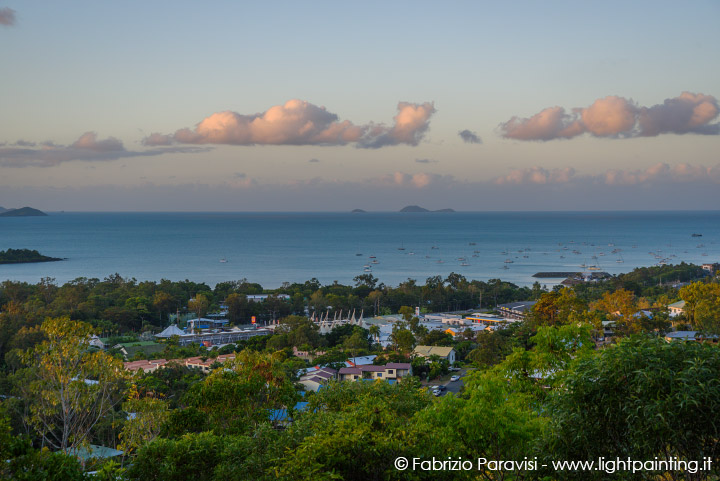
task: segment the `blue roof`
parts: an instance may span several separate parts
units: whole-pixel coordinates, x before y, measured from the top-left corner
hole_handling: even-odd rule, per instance
[[[268,419],[275,422],[291,420],[288,415],[287,409],[273,409],[269,411]],[[308,402],[297,402],[294,407],[294,411],[303,411],[307,408]]]

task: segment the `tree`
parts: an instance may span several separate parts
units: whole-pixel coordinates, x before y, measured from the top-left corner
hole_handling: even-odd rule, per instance
[[[412,318],[414,313],[414,309],[412,307],[408,306],[401,306],[398,312],[398,313],[403,316],[404,321],[410,321]]]
[[[63,318],[47,319],[41,326],[48,339],[26,351],[22,359],[29,366],[24,372],[32,381],[21,385],[24,396],[30,407],[30,423],[42,437],[44,443],[65,452],[87,442],[93,426],[121,400],[124,386],[125,374],[120,361],[103,352],[88,350],[89,337],[92,331],[90,325]]]
[[[198,318],[202,318],[207,312],[210,306],[210,302],[207,296],[203,294],[198,294],[188,302],[188,309],[193,312],[195,312]]]
[[[667,460],[674,459],[702,461],[706,456],[713,460],[713,472],[698,472],[696,477],[678,471],[646,473],[645,479],[711,479],[720,458],[720,445],[718,441],[720,402],[720,351],[717,347],[696,343],[668,343],[661,339],[631,337],[592,356],[584,357],[572,365],[563,381],[563,388],[552,392],[546,408],[551,420],[549,433],[542,451],[551,459],[591,460],[604,456],[608,459]],[[577,473],[567,472],[552,473],[565,479],[608,479],[607,473],[586,471]]]
[[[210,427],[218,433],[243,433],[268,420],[270,411],[276,409],[292,409],[299,398],[289,372],[278,358],[271,355],[244,350],[223,369],[216,369],[202,382],[193,386],[186,396],[190,406],[205,414]]]
[[[141,396],[134,384],[130,390],[127,401],[122,406],[124,411],[132,415],[124,424],[119,437],[121,441],[120,448],[131,455],[138,449],[158,436],[169,414],[167,403],[161,399],[149,396]]]
[[[716,283],[708,283],[696,282],[680,289],[679,294],[685,302],[684,309],[690,321],[696,329],[700,330],[704,333],[720,334],[720,284]]]
[[[374,324],[370,326],[369,325],[368,331],[369,333],[376,342],[379,342],[380,336],[380,329],[378,325]]]

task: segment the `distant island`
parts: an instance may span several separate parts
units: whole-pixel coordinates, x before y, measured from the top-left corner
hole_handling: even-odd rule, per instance
[[[432,211],[416,205],[411,205],[403,208],[398,212],[409,213],[417,213],[436,212],[447,213],[452,212],[456,212],[452,209],[448,208]]]
[[[4,251],[0,251],[0,264],[10,264],[31,263],[48,262],[61,261],[66,259],[45,256],[41,254],[36,250],[24,249],[8,249]]]
[[[354,209],[350,212],[355,213],[366,213],[366,211],[362,209]]]
[[[15,217],[38,216],[47,216],[47,214],[37,209],[29,207],[24,207],[16,209],[10,209],[0,208],[0,217]]]

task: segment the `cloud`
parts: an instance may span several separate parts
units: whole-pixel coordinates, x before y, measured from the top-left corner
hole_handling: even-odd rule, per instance
[[[601,178],[604,183],[608,185],[632,185],[665,183],[663,184],[684,183],[709,182],[716,184],[720,184],[720,164],[711,167],[699,166],[683,163],[673,166],[663,163],[658,163],[646,169],[634,170],[613,169],[606,172]]]
[[[493,179],[493,183],[499,185],[538,185],[563,184],[619,186],[654,185],[672,185],[680,183],[720,184],[720,164],[708,167],[682,163],[674,166],[664,163],[658,163],[645,169],[632,170],[618,169],[611,169],[599,174],[590,174],[580,175],[571,167],[548,169],[538,166],[510,171],[507,175]]]
[[[315,145],[324,146],[353,144],[362,148],[378,148],[386,146],[403,144],[415,146],[421,141],[429,126],[429,121],[435,109],[432,103],[417,104],[398,102],[398,112],[391,127],[379,124],[356,125],[347,120],[340,121],[338,116],[323,108],[301,100],[291,100],[282,105],[276,105],[262,113],[246,115],[230,111],[217,112],[204,119],[192,129],[185,128],[168,135],[153,133],[142,141],[145,146],[165,146],[173,143],[196,144],[257,145]]]
[[[482,144],[482,140],[476,133],[466,129],[465,130],[459,131],[458,134],[465,143]]]
[[[439,182],[451,179],[450,175],[445,177],[438,174],[424,173],[409,174],[398,171],[392,174],[366,180],[365,183],[369,184],[393,187],[409,187],[421,189],[430,186]]]
[[[597,100],[587,108],[577,108],[568,113],[564,108],[557,106],[547,108],[529,118],[514,117],[498,127],[503,137],[519,140],[538,140],[545,141],[563,138],[569,139],[586,133],[596,137],[616,138],[649,137],[667,133],[716,135],[720,134],[720,123],[711,124],[718,116],[720,109],[716,98],[708,95],[683,92],[680,96],[665,100],[663,104],[646,107],[639,106],[627,99],[615,96],[610,96]]]
[[[427,164],[432,163],[437,163],[438,161],[425,158],[419,158],[414,160],[416,161],[414,162],[419,163]]]
[[[319,159],[315,158],[312,158],[307,161],[310,163],[316,163],[320,162]]]
[[[66,146],[56,144],[52,142],[41,142],[37,148],[35,143],[24,141],[15,142],[15,147],[8,147],[0,148],[0,167],[50,167],[71,161],[109,161],[121,158],[153,156],[169,153],[187,153],[207,151],[209,148],[187,147],[171,147],[142,151],[127,151],[121,141],[113,137],[100,140],[95,132],[86,132],[70,145]]]
[[[513,170],[505,176],[494,179],[494,183],[499,185],[510,184],[514,185],[537,184],[557,184],[570,182],[575,176],[575,169],[570,167],[550,169],[550,170],[537,166],[529,168],[519,169]]]
[[[6,7],[4,8],[0,8],[0,25],[11,26],[15,25],[16,20],[15,17],[15,10],[10,8]]]

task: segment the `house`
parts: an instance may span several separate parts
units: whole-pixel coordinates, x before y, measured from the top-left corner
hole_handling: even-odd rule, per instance
[[[498,309],[504,317],[509,319],[524,320],[531,309],[535,305],[536,301],[525,301],[521,302],[515,302],[497,305]]]
[[[105,349],[105,345],[101,339],[96,335],[93,335],[89,337],[88,346],[95,347],[102,350]]]
[[[378,379],[395,381],[405,376],[412,375],[412,371],[410,363],[389,363],[384,366],[364,365],[353,367],[349,367],[341,368],[338,372],[338,379],[342,381],[374,380]]]
[[[702,269],[706,271],[710,274],[712,275],[719,271],[720,269],[720,263],[705,263],[707,264],[702,264]]]
[[[414,355],[428,359],[432,356],[437,356],[448,361],[452,366],[456,360],[456,353],[452,347],[436,346],[416,346],[413,352]]]
[[[299,382],[304,386],[306,391],[311,391],[316,392],[324,385],[333,380],[337,379],[338,370],[327,367],[321,367],[308,372],[300,377]]]
[[[676,317],[684,313],[684,312],[685,301],[683,300],[677,302],[668,305],[669,315],[671,317]]]
[[[665,340],[669,342],[678,341],[696,341],[709,342],[718,343],[718,335],[708,334],[704,335],[698,331],[676,331],[674,332],[668,332],[665,336]]]

